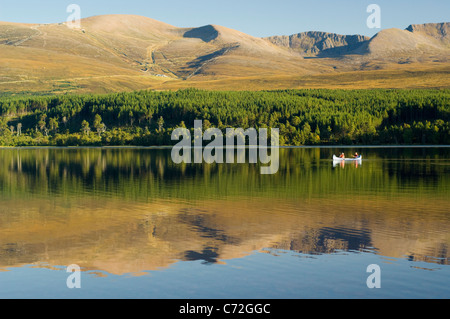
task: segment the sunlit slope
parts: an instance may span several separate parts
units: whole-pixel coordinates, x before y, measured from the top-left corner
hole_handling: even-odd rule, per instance
[[[450,52],[448,30],[448,23],[419,25],[412,25],[405,30],[395,29],[382,30],[371,39],[361,36],[343,36],[320,32],[311,32],[288,37],[259,38],[218,25],[209,25],[193,28],[181,28],[141,16],[131,15],[106,15],[87,18],[80,21],[80,28],[69,28],[65,23],[47,24],[43,25],[0,22],[0,92],[15,93],[99,93],[147,89],[168,89],[193,87],[229,89],[251,89],[322,87],[332,88],[346,86],[357,88],[381,87],[388,88],[448,87],[447,79],[435,75],[448,70]],[[380,74],[370,72],[384,70],[383,81],[378,81]],[[362,76],[363,80],[352,84],[347,81]],[[361,75],[359,71],[371,71]]]
[[[362,54],[366,54],[373,57],[383,57],[387,59],[398,58],[424,59],[434,57],[433,59],[448,60],[450,56],[450,52],[448,44],[450,36],[442,34],[442,37],[434,36],[422,31],[404,30],[393,28],[381,31],[369,41],[365,42],[357,52]],[[430,27],[426,29],[424,25],[424,30],[429,30],[430,34],[432,29],[437,29]]]
[[[4,91],[30,91],[45,92],[82,90],[98,92],[115,90],[144,88],[161,80],[154,76],[148,75],[141,71],[140,55],[145,49],[140,50],[143,41],[135,38],[127,42],[119,34],[106,36],[108,29],[99,29],[91,19],[86,19],[81,23],[86,29],[70,29],[65,24],[35,25],[9,24],[4,23],[0,25],[1,34],[0,41],[0,89]],[[122,47],[115,45],[111,38],[118,42],[122,43]],[[94,32],[90,33],[88,29],[92,26]]]

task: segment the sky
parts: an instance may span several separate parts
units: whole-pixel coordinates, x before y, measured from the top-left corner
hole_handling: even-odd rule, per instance
[[[158,20],[179,27],[197,27],[209,24],[215,24],[238,30],[256,37],[263,37],[275,35],[288,35],[308,31],[320,31],[344,34],[357,34],[372,36],[382,29],[393,28],[405,28],[412,24],[416,24],[436,22],[450,22],[450,0],[329,0],[270,0],[228,0],[224,1],[208,0],[86,0],[13,0],[0,0],[0,21],[31,23],[54,23],[65,22],[70,14],[66,10],[69,4],[76,4],[80,6],[82,18],[98,15],[109,14],[137,14]],[[372,14],[367,12],[367,7],[371,4],[377,4],[381,10],[381,28],[368,28],[367,19]]]

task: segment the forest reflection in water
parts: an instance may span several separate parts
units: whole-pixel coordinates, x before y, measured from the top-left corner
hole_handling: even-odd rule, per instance
[[[340,251],[362,251],[389,257],[448,265],[450,239],[447,232],[450,227],[449,202],[450,180],[449,176],[450,152],[448,148],[387,148],[347,149],[347,154],[357,150],[365,155],[362,164],[333,165],[332,156],[342,150],[330,148],[290,148],[280,150],[280,169],[276,175],[260,175],[260,164],[173,164],[169,149],[121,148],[114,149],[94,148],[40,148],[36,149],[0,149],[0,269],[33,264],[60,265],[78,264],[85,269],[116,274],[134,273],[165,268],[176,262],[199,260],[206,264],[222,263],[267,249],[280,249],[313,255],[334,253]]]

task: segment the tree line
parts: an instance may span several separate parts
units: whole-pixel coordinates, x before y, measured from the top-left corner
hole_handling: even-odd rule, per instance
[[[204,130],[214,126],[223,130],[228,127],[239,128],[280,128],[280,144],[295,146],[304,145],[363,144],[367,145],[388,144],[450,144],[450,90],[338,90],[316,89],[264,91],[206,91],[193,89],[174,91],[143,91],[96,95],[22,96],[17,97],[11,96],[0,98],[0,146],[45,146],[126,145],[149,146],[173,145],[177,142],[171,140],[171,133],[175,128],[182,127],[193,129],[195,119],[203,120]]]

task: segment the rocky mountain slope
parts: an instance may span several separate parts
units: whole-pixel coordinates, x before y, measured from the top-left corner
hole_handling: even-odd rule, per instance
[[[300,53],[301,54],[307,56],[324,56],[337,55],[349,52],[359,47],[361,43],[370,40],[370,38],[362,35],[342,35],[331,33],[310,31],[287,36],[276,36],[265,38],[269,41],[279,46],[289,48]]]

